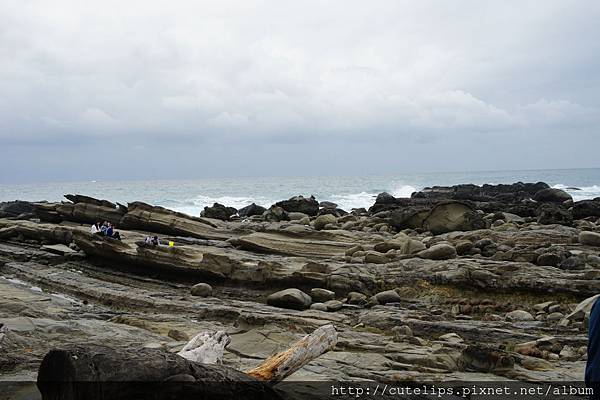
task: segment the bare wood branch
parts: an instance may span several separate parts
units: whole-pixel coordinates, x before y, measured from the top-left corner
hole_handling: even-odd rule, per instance
[[[326,325],[319,328],[296,343],[287,350],[276,354],[268,358],[256,367],[246,372],[249,376],[274,384],[282,380],[326,352],[334,348],[338,339],[337,333],[333,325]]]
[[[192,361],[205,364],[218,364],[222,363],[224,349],[230,342],[230,338],[228,334],[223,331],[209,331],[200,333],[188,342],[177,354],[186,359]]]

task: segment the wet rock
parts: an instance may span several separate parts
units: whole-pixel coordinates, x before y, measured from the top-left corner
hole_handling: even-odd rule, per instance
[[[444,260],[449,259],[456,258],[457,254],[456,249],[452,246],[448,244],[441,243],[432,246],[426,250],[420,251],[417,255],[421,258],[435,260]]]
[[[600,247],[600,233],[585,231],[584,231],[579,234],[578,239],[579,239],[579,243],[586,245],[598,247]]]
[[[573,204],[573,217],[576,219],[580,219],[590,217],[600,217],[600,197],[592,200],[586,200],[578,201]]]
[[[286,200],[275,203],[277,204],[274,205],[280,207],[287,212],[301,212],[310,216],[316,216],[319,211],[319,204],[313,196],[306,198],[302,196],[296,196]]]
[[[212,296],[213,289],[212,288],[209,284],[205,283],[199,283],[191,287],[190,293],[194,296],[207,297]]]
[[[0,217],[16,217],[23,214],[29,214],[34,215],[36,211],[35,207],[31,202],[22,201],[16,200],[18,201],[14,201],[4,202],[0,203]]]
[[[237,210],[232,207],[227,207],[223,205],[218,203],[214,203],[212,207],[204,207],[204,209],[200,215],[201,217],[217,219],[224,220],[229,220],[231,216],[236,214]]]
[[[263,207],[254,203],[242,208],[237,212],[240,217],[245,218],[257,215],[263,215],[263,214],[266,210],[267,209]]]
[[[310,295],[311,297],[313,302],[324,302],[335,299],[335,292],[326,289],[320,288],[314,288],[310,290]]]
[[[526,311],[522,310],[515,310],[506,314],[506,320],[509,321],[513,322],[520,321],[533,321],[534,319],[533,315],[530,313]]]
[[[545,202],[562,203],[566,201],[573,201],[572,196],[566,192],[560,189],[554,188],[547,188],[539,191],[533,196],[533,200],[540,202]]]
[[[298,289],[294,288],[290,288],[272,294],[267,297],[267,304],[277,307],[284,308],[294,309],[298,310],[302,310],[310,307],[312,301],[310,296]]]

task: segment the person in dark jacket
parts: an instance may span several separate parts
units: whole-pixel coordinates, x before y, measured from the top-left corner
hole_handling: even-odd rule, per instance
[[[597,298],[590,312],[588,335],[587,358],[585,373],[585,382],[586,386],[592,389],[593,393],[589,398],[595,400],[600,398],[600,306]]]

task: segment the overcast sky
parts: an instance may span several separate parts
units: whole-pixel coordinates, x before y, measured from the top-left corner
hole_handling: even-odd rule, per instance
[[[0,0],[0,175],[0,182],[240,176],[394,174],[405,172],[587,167],[600,167],[600,1],[586,1],[422,1],[180,1],[68,1]]]

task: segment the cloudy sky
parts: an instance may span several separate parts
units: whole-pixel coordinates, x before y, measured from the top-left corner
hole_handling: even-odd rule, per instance
[[[600,167],[600,1],[421,1],[180,1],[105,1],[92,6],[90,2],[0,0],[0,158],[0,182],[241,176],[396,174],[405,172],[592,167]]]

